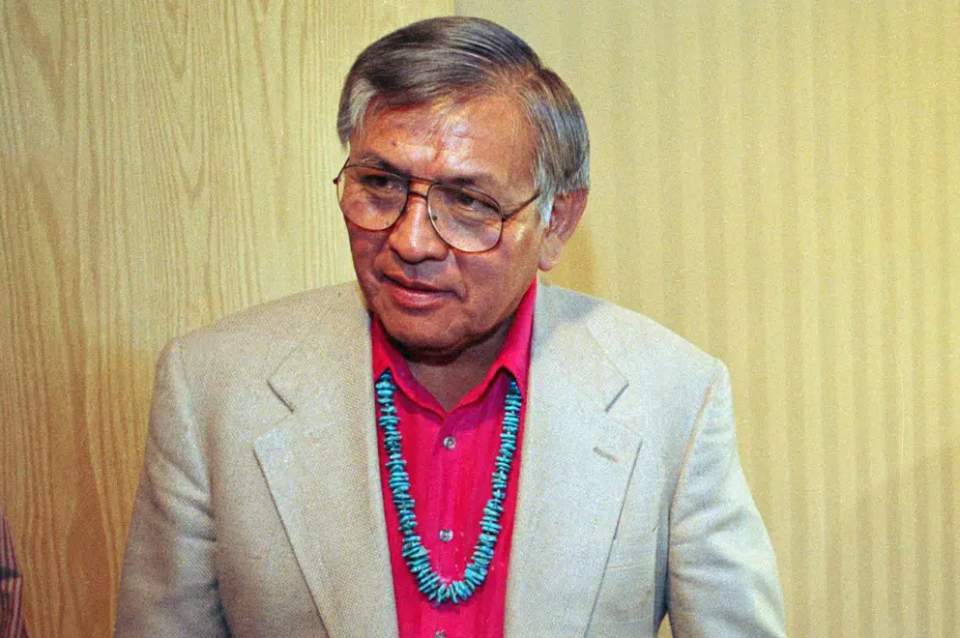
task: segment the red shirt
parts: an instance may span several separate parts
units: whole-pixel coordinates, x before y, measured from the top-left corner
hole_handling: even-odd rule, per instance
[[[22,607],[22,577],[19,571],[12,540],[6,520],[0,512],[0,638],[27,638],[27,632]]]
[[[382,435],[378,430],[382,487],[400,638],[502,638],[508,567],[516,505],[521,443],[526,406],[528,371],[536,281],[525,294],[515,314],[502,349],[484,379],[448,413],[412,375],[404,358],[389,341],[379,321],[373,320],[371,330],[374,379],[390,367],[397,387],[395,398],[403,447],[421,542],[429,550],[432,568],[446,581],[461,579],[477,542],[484,507],[491,496],[491,477],[499,448],[505,397],[510,380],[515,378],[524,401],[520,416],[520,427],[501,521],[502,527],[486,582],[465,602],[433,606],[419,590],[401,555],[402,538],[388,484]]]

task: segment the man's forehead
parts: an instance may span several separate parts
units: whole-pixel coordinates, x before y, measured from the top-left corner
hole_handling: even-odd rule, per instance
[[[535,155],[530,127],[516,100],[501,96],[485,96],[464,100],[445,100],[416,105],[371,108],[351,139],[351,161],[380,164],[404,172],[406,167],[394,165],[391,155],[404,156],[414,151],[419,162],[442,164],[453,162],[448,168],[455,172],[461,167],[471,179],[461,180],[459,174],[441,176],[453,181],[484,181],[485,160],[495,160],[499,164],[512,164],[511,171],[532,174]],[[376,140],[373,148],[370,144],[371,138]]]
[[[496,132],[510,139],[515,139],[528,133],[529,125],[516,99],[499,95],[490,95],[461,99],[443,98],[429,103],[397,106],[371,104],[363,121],[363,126],[369,128],[383,122],[389,122],[393,125],[405,125],[411,133],[427,138],[445,136],[452,138],[469,137],[477,133],[473,126],[480,120],[495,120],[497,124]]]

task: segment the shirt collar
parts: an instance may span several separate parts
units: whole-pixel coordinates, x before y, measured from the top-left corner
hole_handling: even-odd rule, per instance
[[[509,328],[502,348],[482,381],[462,398],[455,408],[479,400],[502,369],[506,370],[516,381],[522,395],[526,396],[537,282],[535,278],[518,305]],[[436,400],[413,376],[405,359],[390,340],[378,318],[374,315],[371,325],[372,358],[374,379],[378,378],[387,368],[391,369],[398,388],[409,398],[423,407],[441,413],[445,412]]]

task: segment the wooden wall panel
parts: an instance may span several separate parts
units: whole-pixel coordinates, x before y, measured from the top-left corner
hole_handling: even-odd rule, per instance
[[[25,574],[27,613],[32,635],[48,637],[105,636],[110,634],[124,541],[141,458],[155,358],[166,340],[244,306],[299,290],[352,277],[347,246],[330,182],[344,157],[335,133],[336,104],[343,76],[355,55],[375,37],[417,18],[452,12],[452,2],[441,0],[202,1],[170,0],[159,3],[87,0],[39,2],[7,0],[0,4],[0,419],[0,502],[11,523]]]
[[[787,603],[790,635],[823,638],[916,636],[950,638],[960,635],[960,380],[960,4],[953,0],[917,3],[802,0],[787,3],[722,0],[555,1],[457,0],[458,13],[487,16],[519,32],[570,82],[587,112],[593,145],[593,185],[587,215],[553,280],[645,312],[728,362],[734,382],[742,459],[776,547]]]

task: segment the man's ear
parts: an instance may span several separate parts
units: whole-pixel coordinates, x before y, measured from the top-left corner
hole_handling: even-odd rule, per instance
[[[545,232],[541,246],[539,265],[540,270],[549,271],[557,265],[563,248],[572,236],[581,218],[586,206],[588,197],[588,190],[583,189],[556,196],[554,200],[549,225]]]

